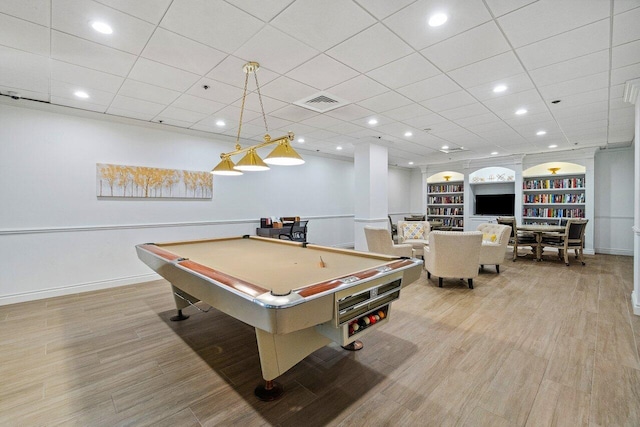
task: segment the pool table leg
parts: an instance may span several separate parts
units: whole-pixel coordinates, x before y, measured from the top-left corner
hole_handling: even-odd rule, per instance
[[[283,395],[284,389],[282,385],[272,380],[265,380],[265,384],[257,386],[254,391],[255,395],[261,400],[266,401],[273,401],[279,399]]]
[[[182,313],[182,309],[178,309],[177,311],[177,315],[170,317],[170,320],[173,321],[180,321],[185,320],[189,318],[189,315],[185,315]]]
[[[342,347],[344,349],[350,351],[357,351],[362,349],[364,345],[363,344],[360,340],[356,340]]]

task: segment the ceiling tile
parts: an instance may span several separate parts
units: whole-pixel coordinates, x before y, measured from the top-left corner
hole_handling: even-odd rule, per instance
[[[52,15],[51,20],[53,29],[85,39],[103,45],[134,54],[139,54],[145,46],[155,27],[147,22],[92,1],[80,0],[52,0]],[[103,34],[94,30],[90,24],[95,21],[108,23],[113,29],[113,34]]]
[[[184,128],[189,128],[195,123],[188,121],[184,121],[175,119],[168,117],[163,117],[162,115],[158,115],[151,119],[155,122],[160,122],[164,126],[172,126]]]
[[[27,99],[46,102],[50,102],[50,96],[48,88],[46,92],[37,92],[23,89],[19,89],[19,94],[22,98]],[[8,94],[9,91],[16,91],[17,87],[11,87],[0,84],[0,94]],[[2,81],[1,77],[0,81]]]
[[[421,102],[422,105],[435,112],[438,112],[448,110],[466,105],[472,104],[477,101],[465,91],[460,90],[440,97],[433,98]]]
[[[248,93],[245,99],[245,109],[250,110],[254,112],[262,113],[263,107],[266,114],[280,109],[290,104],[264,95],[262,95],[262,103],[260,103],[260,99],[256,91]],[[242,99],[238,99],[233,105],[239,108],[242,106]]]
[[[523,47],[517,50],[518,55],[526,67],[531,70],[585,55],[609,48],[609,38],[610,30],[609,19],[605,19],[558,35]]]
[[[154,24],[158,24],[167,10],[168,6],[171,4],[172,0],[138,0],[134,1],[126,0],[95,0],[110,7]]]
[[[412,101],[401,95],[395,92],[390,91],[359,102],[359,105],[367,109],[384,112],[393,109],[412,103]]]
[[[302,64],[318,54],[318,51],[304,44],[290,36],[278,30],[271,26],[266,26],[252,38],[234,53],[235,56],[246,59],[248,61],[255,61],[268,68],[279,73],[284,73]]]
[[[268,22],[272,20],[276,16],[284,9],[291,4],[294,0],[283,0],[257,1],[235,0],[226,0],[226,2],[234,5],[239,8],[263,21]]]
[[[48,58],[17,50],[2,46],[0,46],[0,63],[2,66],[0,76],[0,86],[4,86],[20,90],[27,90],[42,93],[49,93],[50,62]]]
[[[361,72],[365,72],[392,62],[413,52],[412,48],[381,24],[376,24],[329,50],[327,54],[347,65]]]
[[[319,51],[323,52],[375,23],[375,19],[355,3],[338,0],[325,0],[320,2],[316,0],[297,0],[273,20],[271,24],[280,29],[285,30],[297,39]],[[325,13],[329,10],[335,13]]]
[[[242,98],[243,93],[241,88],[236,87],[210,79],[202,78],[185,93],[195,96],[208,99],[217,102],[227,104],[231,104]],[[209,88],[205,90],[204,85]]]
[[[368,76],[388,87],[394,89],[414,83],[440,74],[439,70],[419,53],[413,53],[383,66],[368,72]]]
[[[136,59],[134,55],[101,45],[66,34],[55,31],[52,31],[51,58],[92,69],[120,76],[127,76],[133,65]]]
[[[107,106],[84,101],[80,100],[51,96],[51,103],[58,105],[66,106],[78,109],[93,111],[103,113],[107,110]]]
[[[115,94],[85,87],[75,84],[52,80],[51,81],[51,97],[64,98],[71,100],[78,101],[79,105],[85,102],[88,103],[108,107],[114,98]],[[75,96],[74,93],[80,90],[86,92],[90,97],[86,99],[80,99]]]
[[[280,77],[262,87],[261,90],[263,94],[288,103],[292,103],[300,100],[317,92],[315,88],[308,86],[286,77]]]
[[[210,114],[214,114],[225,107],[225,104],[202,98],[186,94],[183,94],[172,103],[171,106],[186,110],[202,113],[206,115]]]
[[[49,28],[7,15],[0,14],[0,45],[10,46],[17,49],[40,55],[47,56],[50,54],[50,33]]]
[[[441,74],[403,87],[397,90],[398,92],[415,101],[419,102],[444,95],[450,93],[455,92],[460,90],[460,86],[444,74]]]
[[[152,102],[165,105],[171,104],[180,94],[180,92],[133,80],[127,79],[122,85],[118,93],[120,95]]]
[[[412,3],[417,0],[395,0],[391,2],[387,0],[354,0],[366,9],[378,19],[382,19],[394,13]]]
[[[195,40],[227,53],[231,53],[245,43],[263,27],[264,23],[256,18],[223,1],[191,0],[174,0],[160,23],[161,27]]]
[[[240,88],[244,87],[246,74],[244,68],[248,61],[229,55],[213,69],[208,73],[206,77],[211,78],[220,82]],[[265,84],[280,76],[278,74],[270,70],[261,64],[258,69],[255,75],[249,75],[248,88],[251,89],[255,88],[255,80],[256,76],[261,87]]]
[[[123,96],[121,95],[117,95],[112,102],[111,107],[117,109],[128,110],[140,113],[158,115],[165,107],[165,105]]]
[[[91,88],[113,93],[117,93],[120,87],[124,83],[124,78],[106,73],[55,60],[51,60],[51,79],[79,85],[87,88]]]
[[[486,0],[486,2],[495,17],[498,17],[508,13],[525,6],[538,0]]]
[[[472,117],[474,116],[487,115],[495,117],[486,107],[479,103],[476,102],[471,104],[458,107],[442,111],[439,111],[439,114],[448,119],[456,122],[461,124],[462,119]]]
[[[640,6],[627,12],[614,16],[614,27],[612,41],[612,45],[615,46],[640,39],[640,29],[638,23],[640,20]]]
[[[356,103],[363,100],[377,95],[386,92],[388,89],[364,75],[360,75],[352,79],[330,88],[329,87],[329,92],[347,101]]]
[[[49,28],[50,22],[50,10],[51,0],[22,0],[18,1],[4,1],[0,2],[0,13],[3,13],[41,25]]]
[[[563,97],[562,102],[557,104],[553,105],[553,111],[559,111],[568,108],[575,107],[586,104],[590,104],[596,102],[609,102],[609,92],[608,88],[602,88],[596,90],[570,95]]]
[[[629,42],[629,43],[617,46],[612,49],[612,68],[619,68],[630,65],[640,62],[640,40]]]
[[[227,55],[222,52],[205,45],[160,28],[158,28],[153,35],[144,49],[141,55],[142,57],[177,68],[201,75],[208,73],[213,68],[224,59]]]
[[[120,109],[120,108],[109,107],[106,112],[108,114],[130,118],[146,121],[151,121],[155,115],[155,114],[135,112],[133,111]]]
[[[523,46],[608,17],[610,5],[608,1],[598,1],[568,0],[559,1],[555,0],[540,0],[499,18],[498,23],[515,48]]]
[[[510,94],[483,101],[485,106],[493,111],[507,110],[515,112],[518,108],[525,108],[532,104],[541,103],[542,100],[537,90],[531,88],[531,90]]]
[[[530,75],[537,86],[545,86],[587,76],[609,70],[609,51],[600,51],[588,55],[540,68],[530,71]]]
[[[305,62],[301,65],[287,73],[288,77],[320,90],[324,90],[357,76],[359,73],[351,68],[343,64],[324,54],[321,54],[310,60]]]
[[[629,80],[635,79],[640,76],[640,62],[635,64],[624,67],[613,69],[611,73],[611,79],[610,83],[612,86],[625,83]]]
[[[503,78],[498,80],[465,89],[476,98],[481,101],[498,98],[503,96],[512,94],[532,89],[534,86],[532,81],[526,73],[523,73]],[[506,91],[496,93],[493,89],[499,85],[503,85],[507,87]]]
[[[640,1],[638,0],[616,0],[613,2],[614,10],[614,14],[616,15],[634,8],[640,7]]]
[[[602,88],[607,88],[609,84],[609,71],[598,73],[546,86],[540,86],[539,90],[545,100],[550,101],[560,99],[565,96]]]
[[[510,50],[510,47],[495,23],[491,21],[448,39],[431,46],[421,51],[426,58],[444,71],[449,71],[496,55]],[[451,52],[457,52],[453,56]]]
[[[270,113],[273,117],[284,118],[290,120],[294,122],[299,122],[310,118],[319,115],[319,113],[301,107],[296,105],[287,105],[283,107]]]
[[[524,70],[513,52],[505,52],[505,53],[486,59],[452,71],[448,74],[451,78],[463,87],[471,87],[495,81],[500,79],[524,73]]]
[[[350,104],[343,107],[338,108],[327,112],[326,115],[337,118],[342,120],[349,121],[359,120],[365,117],[371,116],[373,113],[372,111],[355,104]]]
[[[384,20],[384,22],[391,30],[416,49],[420,50],[491,20],[491,16],[481,0],[449,0],[445,2],[437,0],[419,0]],[[445,25],[437,27],[430,27],[427,23],[429,16],[434,13],[443,11],[449,18]]]
[[[174,106],[170,106],[165,109],[156,117],[157,119],[172,120],[178,120],[183,122],[187,122],[191,124],[203,119],[208,116],[208,114],[196,112],[194,111],[178,108]]]
[[[147,82],[154,85],[182,92],[184,92],[196,83],[199,79],[198,75],[143,58],[139,58],[129,75],[130,79]]]
[[[385,115],[395,120],[402,121],[430,113],[428,109],[421,105],[416,103],[412,103],[401,107],[390,110],[384,112]]]

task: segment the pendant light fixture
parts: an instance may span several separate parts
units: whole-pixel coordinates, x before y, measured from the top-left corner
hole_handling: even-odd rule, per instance
[[[216,175],[241,175],[245,171],[264,171],[270,169],[268,165],[299,165],[305,163],[302,158],[291,146],[290,142],[294,140],[294,135],[291,131],[286,135],[273,140],[268,133],[268,128],[256,72],[259,67],[259,63],[255,62],[248,62],[243,67],[245,74],[245,79],[235,151],[227,153],[220,153],[221,162],[210,172]],[[255,75],[256,86],[262,112],[266,133],[264,136],[264,142],[248,147],[242,148],[239,142],[241,132],[243,115],[247,93],[248,79],[251,73]],[[277,144],[271,153],[263,161],[257,153],[257,149],[276,144]],[[231,159],[231,156],[245,153],[245,155],[235,165]]]

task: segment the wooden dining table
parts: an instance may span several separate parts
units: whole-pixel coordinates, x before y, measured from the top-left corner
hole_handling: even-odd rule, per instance
[[[559,225],[537,224],[524,224],[517,227],[518,231],[525,231],[530,232],[534,234],[536,238],[536,260],[541,262],[542,258],[542,237],[544,233],[560,232],[565,231],[566,227]]]

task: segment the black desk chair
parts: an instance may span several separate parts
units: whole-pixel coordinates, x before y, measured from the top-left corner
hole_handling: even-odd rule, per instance
[[[283,233],[279,234],[278,238],[299,242],[306,242],[307,236],[307,225],[308,221],[294,221],[289,228],[283,228]]]

